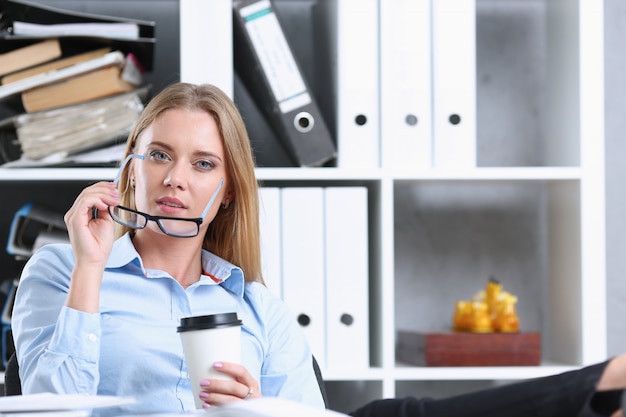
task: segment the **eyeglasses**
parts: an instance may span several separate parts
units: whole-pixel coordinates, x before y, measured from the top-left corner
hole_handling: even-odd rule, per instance
[[[121,206],[109,206],[108,210],[113,220],[122,225],[134,229],[144,229],[147,225],[149,221],[154,221],[162,232],[169,236],[183,238],[194,237],[198,235],[202,223],[223,184],[223,178],[222,178],[202,214],[200,218],[182,218],[163,216],[154,216]],[[145,159],[144,155],[133,154],[129,154],[123,162],[113,182],[117,184],[122,173],[125,167],[132,158]]]

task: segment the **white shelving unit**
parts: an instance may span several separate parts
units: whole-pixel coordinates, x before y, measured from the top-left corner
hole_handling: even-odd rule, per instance
[[[539,11],[545,25],[545,62],[527,65],[546,65],[543,135],[534,151],[542,162],[517,166],[480,165],[476,169],[415,171],[276,168],[257,168],[260,181],[287,187],[291,184],[332,185],[366,185],[369,191],[370,239],[370,291],[372,344],[370,369],[355,372],[324,370],[324,376],[335,396],[352,392],[361,404],[370,399],[403,395],[415,382],[517,380],[553,374],[606,359],[604,176],[603,2],[595,0],[533,0],[533,10]],[[396,362],[394,337],[398,329],[440,328],[450,322],[454,299],[471,296],[495,272],[507,288],[519,294],[522,323],[542,332],[543,360],[539,367],[416,367]],[[32,185],[49,188],[58,183],[75,184],[77,192],[86,183],[115,176],[115,168],[91,168],[0,170],[1,190],[18,189],[26,194]],[[215,22],[230,21],[230,1],[180,0],[181,24],[188,36],[201,26],[203,34]],[[202,51],[183,49],[181,68],[194,68],[186,81],[203,82],[202,77],[215,71],[215,62],[222,64],[232,58],[228,49],[210,50],[212,44],[229,43],[223,36],[206,42]],[[517,1],[477,0],[477,8],[508,7],[521,7]],[[228,86],[233,74],[220,72],[217,77]],[[215,3],[219,13],[206,12]],[[200,9],[208,19],[197,19]]]

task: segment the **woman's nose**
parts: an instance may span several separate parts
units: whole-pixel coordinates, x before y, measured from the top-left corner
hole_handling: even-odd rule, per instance
[[[177,188],[185,188],[187,183],[188,178],[188,174],[185,167],[181,164],[172,164],[164,180],[165,185]]]

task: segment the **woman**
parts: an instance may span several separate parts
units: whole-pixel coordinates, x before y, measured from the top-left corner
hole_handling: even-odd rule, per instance
[[[235,311],[242,321],[242,364],[218,363],[214,366],[234,380],[201,380],[203,402],[207,406],[264,395],[279,396],[323,407],[323,400],[312,368],[311,353],[304,336],[286,306],[265,288],[261,274],[258,213],[258,192],[250,143],[241,117],[231,100],[215,86],[177,83],[163,90],[145,108],[127,142],[125,162],[114,182],[99,182],[84,189],[65,216],[71,244],[48,245],[33,255],[23,270],[13,314],[13,331],[24,393],[47,392],[134,396],[139,402],[123,412],[180,412],[195,409],[180,340],[176,330],[181,317]]]

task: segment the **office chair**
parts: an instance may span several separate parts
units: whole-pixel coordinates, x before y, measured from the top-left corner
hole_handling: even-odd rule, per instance
[[[21,387],[21,383],[19,375],[19,369],[17,359],[15,352],[9,357],[5,370],[4,385],[4,396],[20,395],[22,394]]]
[[[325,407],[325,408],[329,408],[329,407],[326,390],[325,387],[325,383],[318,363],[315,357],[313,355],[312,359],[314,372],[322,395]]]

